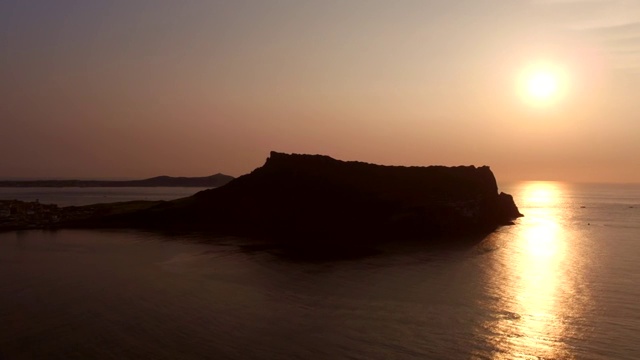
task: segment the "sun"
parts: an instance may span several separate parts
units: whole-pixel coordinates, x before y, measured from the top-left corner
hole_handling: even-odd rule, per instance
[[[545,71],[540,71],[530,75],[527,84],[527,88],[529,95],[533,98],[543,100],[547,100],[553,97],[557,93],[558,89],[558,80],[552,73]]]
[[[521,73],[520,80],[520,92],[524,100],[531,105],[548,105],[557,102],[562,96],[565,85],[565,77],[559,67],[547,64],[536,64],[528,67]]]

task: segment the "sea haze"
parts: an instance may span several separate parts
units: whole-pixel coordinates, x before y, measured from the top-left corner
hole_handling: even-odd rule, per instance
[[[0,235],[0,358],[101,359],[145,358],[164,359],[434,359],[551,359],[635,359],[640,352],[640,287],[640,185],[580,185],[550,182],[503,183],[500,190],[511,193],[525,217],[472,245],[435,249],[415,244],[392,243],[378,248],[375,254],[343,260],[302,259],[280,250],[265,248],[248,239],[174,235],[129,231],[96,231],[82,230],[5,232]],[[86,189],[38,189],[40,201],[79,205],[97,201],[79,202],[77,193]],[[137,189],[125,195],[130,201],[150,196],[173,198],[177,189]]]

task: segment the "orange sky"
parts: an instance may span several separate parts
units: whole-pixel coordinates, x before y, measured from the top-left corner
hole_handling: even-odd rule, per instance
[[[221,172],[238,176],[262,165],[270,150],[301,153],[323,153],[341,159],[400,165],[490,165],[500,180],[556,180],[598,182],[640,182],[640,2],[632,0],[592,0],[354,1],[111,1],[100,4],[78,1],[10,1],[0,2],[0,97],[0,178],[32,177],[137,178],[159,175],[200,176]],[[524,89],[523,74],[541,64],[555,68],[559,91],[548,103],[535,100]]]

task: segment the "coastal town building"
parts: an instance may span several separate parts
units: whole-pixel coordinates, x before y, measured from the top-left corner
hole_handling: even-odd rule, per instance
[[[41,227],[55,224],[60,220],[61,210],[56,204],[42,204],[37,201],[33,202],[27,202],[16,200],[0,200],[0,225],[10,227]]]

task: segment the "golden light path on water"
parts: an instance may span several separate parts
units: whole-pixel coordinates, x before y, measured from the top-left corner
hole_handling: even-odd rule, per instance
[[[569,208],[563,205],[563,187],[562,183],[544,182],[527,182],[513,194],[521,210],[525,210],[525,217],[520,219],[517,224],[509,229],[510,235],[501,246],[508,247],[500,261],[500,265],[494,270],[495,282],[496,312],[501,315],[485,326],[491,333],[495,334],[494,346],[499,350],[493,354],[493,359],[559,359],[572,358],[571,350],[566,347],[566,337],[576,336],[566,326],[566,320],[579,315],[581,298],[576,291],[577,282],[576,273],[580,266],[577,255],[568,248],[572,237],[571,230],[565,221]]]

